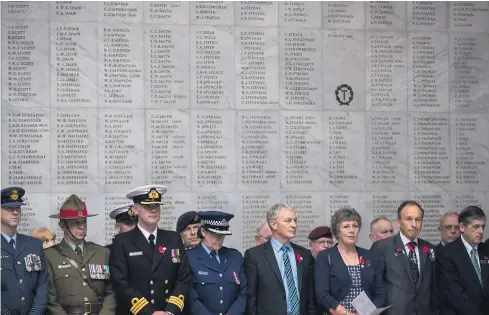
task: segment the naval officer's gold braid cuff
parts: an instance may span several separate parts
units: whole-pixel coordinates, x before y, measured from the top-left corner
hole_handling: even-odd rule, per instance
[[[130,310],[131,313],[135,315],[139,313],[145,306],[149,304],[149,302],[144,298],[146,297],[142,297],[139,299],[136,297],[131,300],[131,302],[132,306]]]
[[[172,296],[171,295],[167,303],[171,303],[179,307],[179,308],[182,313],[184,306],[184,296],[182,295],[177,296],[179,297]]]

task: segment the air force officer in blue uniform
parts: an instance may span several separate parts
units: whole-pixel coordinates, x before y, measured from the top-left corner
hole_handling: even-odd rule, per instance
[[[21,219],[21,206],[25,205],[22,200],[25,190],[19,187],[12,187],[1,190],[1,268],[1,315],[40,315],[44,314],[47,304],[48,294],[48,274],[44,259],[43,249],[41,241],[32,237],[17,233],[17,228]]]
[[[201,227],[198,234],[202,240],[201,244],[187,251],[190,264],[194,278],[193,284],[189,294],[189,309],[186,310],[186,314],[195,315],[238,315],[245,314],[247,297],[247,282],[244,274],[242,254],[237,250],[221,246],[226,235],[231,235],[229,228],[229,222],[234,215],[218,211],[206,211],[199,213],[201,221]]]

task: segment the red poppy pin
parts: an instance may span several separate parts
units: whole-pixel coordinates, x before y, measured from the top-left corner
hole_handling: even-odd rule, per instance
[[[404,255],[404,251],[400,248],[397,248],[395,255],[397,257],[402,255],[403,253]]]
[[[361,265],[362,263],[362,266],[365,262],[364,258],[361,256],[360,256],[359,261]]]
[[[429,251],[429,247],[428,246],[424,246],[423,248],[423,252],[426,253],[430,252]]]
[[[486,256],[484,256],[484,260],[489,260],[489,258]]]
[[[160,245],[158,248],[158,250],[160,254],[164,254],[166,250],[166,247],[164,247]]]
[[[297,261],[301,262],[303,260],[302,256],[298,253],[296,253],[296,257]]]

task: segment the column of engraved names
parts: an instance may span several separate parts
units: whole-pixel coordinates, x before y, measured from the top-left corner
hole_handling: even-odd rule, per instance
[[[299,112],[297,113],[282,113],[283,116],[281,120],[282,125],[281,129],[282,170],[282,186],[287,189],[312,190],[317,190],[322,188],[322,163],[321,118],[313,112]]]
[[[409,147],[411,148],[410,161],[411,170],[410,175],[410,182],[417,188],[423,190],[427,189],[438,190],[444,187],[448,190],[450,185],[449,146],[449,119],[447,114],[437,114],[437,116],[412,113],[409,125],[411,129]]]
[[[398,114],[382,114],[368,113],[367,134],[367,162],[369,178],[368,183],[368,187],[374,187],[396,191],[403,190],[406,183],[408,174],[407,167],[407,151],[406,147],[407,141],[406,118]]]
[[[96,25],[88,23],[78,23],[54,22],[51,26],[51,38],[53,41],[51,51],[51,62],[54,66],[51,75],[51,102],[56,105],[61,106],[95,106],[97,99],[96,90],[93,85],[97,82],[97,75],[96,68],[91,65],[87,60],[95,60],[97,55],[95,42],[91,40],[96,39]]]
[[[320,90],[322,80],[321,63],[322,59],[321,54],[321,33],[316,30],[292,30],[286,29],[281,31],[280,42],[283,47],[280,54],[281,82],[281,102],[284,108],[305,109],[322,109],[321,88]]]
[[[131,203],[131,201],[121,194],[122,195],[106,195],[104,198],[104,232],[105,244],[111,244],[113,238],[117,233],[115,226],[115,220],[110,218],[109,214],[114,210],[120,206]]]
[[[270,194],[265,194],[258,193],[254,194],[241,194],[241,204],[237,210],[241,213],[242,235],[242,240],[243,248],[247,249],[255,246],[255,241],[254,237],[256,234],[256,230],[260,224],[266,222],[266,212],[271,205],[275,202]]]
[[[53,152],[54,160],[52,171],[57,177],[52,179],[53,190],[67,192],[69,190],[74,192],[86,189],[97,190],[94,179],[97,172],[96,159],[96,153],[92,145],[96,137],[95,132],[96,128],[96,124],[93,120],[93,127],[89,118],[97,116],[95,110],[88,110],[68,112],[60,110],[52,115],[56,124],[56,128],[53,132],[52,137],[55,141],[56,145]],[[72,187],[71,190],[67,187]]]
[[[42,201],[36,198],[47,198],[43,193],[44,197],[39,194],[31,194],[23,196],[22,200],[25,205],[22,206],[22,213],[18,227],[17,232],[22,234],[29,235],[33,229],[39,227],[39,223],[44,219],[42,214],[47,212],[41,212],[39,208],[40,208],[36,201]],[[41,209],[45,211],[50,211],[50,208]]]
[[[285,203],[293,207],[296,212],[297,218],[297,229],[295,238],[296,242],[302,246],[307,246],[308,241],[307,237],[311,230],[313,229],[322,222],[323,216],[319,215],[322,211],[322,201],[319,193],[297,193],[299,194],[290,193],[285,195]]]
[[[422,34],[410,35],[409,39],[410,45],[408,54],[411,68],[408,74],[410,78],[409,83],[409,110],[435,110],[447,112],[449,110],[448,85],[448,54],[447,49],[448,35],[441,33],[428,33],[426,32]]]
[[[453,211],[459,212],[463,209],[468,206],[477,206],[483,209],[487,206],[487,202],[486,197],[483,192],[468,192],[464,193],[463,192],[459,193],[453,193],[452,198],[455,208]]]
[[[176,111],[165,111],[165,113],[154,111],[147,111],[147,129],[149,132],[149,137],[148,148],[152,148],[147,153],[149,158],[148,161],[147,177],[150,182],[171,186],[175,191],[186,191],[190,185],[190,150],[189,119],[187,114]]]
[[[238,164],[240,166],[239,173],[240,174],[239,183],[241,189],[250,190],[278,190],[279,186],[280,178],[279,174],[280,166],[278,162],[279,156],[279,148],[278,117],[275,113],[239,112],[240,142],[240,152]]]
[[[238,76],[236,102],[237,106],[241,108],[258,108],[262,109],[267,107],[276,108],[278,105],[278,48],[277,43],[278,31],[274,28],[256,28],[250,29],[236,28],[236,64]],[[271,45],[272,51],[269,50]]]
[[[241,1],[236,4],[236,14],[235,12],[236,20],[235,25],[242,25],[265,26],[277,26],[278,22],[277,18],[278,2],[268,1],[255,2],[251,1]]]
[[[150,107],[169,107],[188,108],[189,82],[188,64],[189,52],[188,38],[189,36],[188,30],[177,26],[147,26],[146,33],[146,45],[147,49],[146,56],[147,63],[146,64],[146,77],[149,82],[146,86],[146,101]]]
[[[109,107],[129,107],[136,108],[145,107],[142,103],[143,85],[142,70],[143,66],[142,61],[142,33],[139,26],[131,25],[129,26],[121,25],[114,26],[99,24],[99,45],[103,44],[103,49],[99,49],[99,63],[102,67],[99,78],[99,92],[101,94],[101,105]]]
[[[8,21],[2,20],[2,96],[2,100],[12,104],[18,105],[23,104],[27,105],[38,104],[48,105],[49,94],[45,82],[48,81],[47,77],[49,66],[47,56],[49,49],[48,24],[43,22]]]
[[[193,185],[205,189],[225,191],[233,191],[235,183],[232,176],[236,173],[235,169],[234,138],[234,112],[228,111],[211,111],[207,112],[192,112],[192,128],[193,168],[192,177]]]
[[[451,110],[470,110],[477,111],[486,108],[485,100],[487,97],[487,89],[483,89],[482,96],[480,87],[483,86],[487,87],[487,74],[489,70],[489,56],[487,52],[489,49],[489,35],[479,33],[451,33],[450,43],[451,47],[450,52],[450,61],[451,67],[450,71],[452,84],[450,97],[451,105]]]
[[[402,33],[381,33],[377,34],[368,34],[367,71],[367,109],[378,109],[405,110],[406,102],[406,80],[404,79],[406,71],[405,49],[406,47],[405,38]]]
[[[162,196],[162,200],[163,204],[161,207],[161,217],[158,226],[163,229],[169,230],[173,230],[176,222],[178,218],[177,213],[182,213],[188,211],[191,206],[189,201],[190,197],[187,193],[175,193],[171,194],[166,194]]]
[[[417,1],[413,1],[407,4],[408,8],[408,30],[444,30],[447,28],[447,22],[446,17],[448,13],[448,3],[439,2]]]
[[[384,216],[394,221],[397,217],[397,210],[402,201],[406,200],[406,196],[402,193],[373,193],[371,201],[371,209],[374,218]]]
[[[4,185],[15,186],[21,186],[30,191],[41,191],[45,192],[50,182],[49,162],[50,158],[49,151],[44,149],[49,147],[49,119],[44,111],[37,111],[30,109],[25,112],[11,110],[3,112],[2,127],[2,155],[5,162],[2,172]]]
[[[413,200],[419,201],[425,211],[423,218],[423,224],[421,232],[420,237],[429,242],[435,244],[439,241],[440,237],[439,224],[441,217],[444,213],[451,212],[453,211],[450,203],[448,194],[434,194],[418,193],[413,196]]]
[[[488,157],[488,153],[489,141],[486,135],[489,133],[489,127],[487,117],[473,114],[475,115],[455,115],[452,119],[452,129],[453,141],[451,146],[453,159],[455,164],[452,168],[452,187],[459,189],[465,189],[469,188],[477,190],[487,191],[489,169],[487,161]]]
[[[191,26],[191,68],[196,70],[191,72],[191,88],[192,94],[191,103],[194,108],[234,108],[234,103],[232,89],[234,89],[234,58],[232,53],[234,46],[231,28],[223,27]]]

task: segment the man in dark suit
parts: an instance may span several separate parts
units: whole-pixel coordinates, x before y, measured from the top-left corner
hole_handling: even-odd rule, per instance
[[[440,273],[440,292],[443,292],[443,299],[441,305],[441,314],[446,315],[485,315],[489,314],[489,249],[481,243],[485,227],[486,217],[483,211],[477,206],[470,206],[463,209],[459,216],[460,229],[462,234],[460,238],[442,248],[438,253],[437,262]]]
[[[1,264],[0,268],[1,274],[1,315],[25,315],[44,314],[47,305],[48,295],[48,272],[44,257],[43,248],[40,240],[17,232],[18,225],[21,219],[21,206],[24,205],[22,198],[26,191],[19,187],[10,187],[1,190]]]
[[[417,237],[421,231],[424,211],[417,201],[408,200],[401,203],[398,209],[397,224],[400,230],[396,236],[374,242],[371,250],[378,255],[381,266],[387,298],[386,305],[393,305],[390,309],[385,311],[385,315],[424,315],[437,314],[435,287],[433,282],[435,253],[432,244]]]
[[[151,315],[177,315],[182,312],[192,278],[186,254],[181,237],[177,232],[159,229],[157,225],[160,219],[160,206],[162,202],[161,196],[167,191],[166,187],[159,185],[150,185],[137,188],[129,192],[126,197],[133,200],[134,204],[131,208],[138,217],[138,224],[136,228],[128,232],[116,235],[112,246],[110,263],[113,285],[117,298],[123,305],[118,305],[118,315],[134,314]]]
[[[248,282],[247,315],[312,315],[316,314],[315,306],[314,281],[313,268],[314,260],[309,249],[291,243],[291,239],[296,235],[297,220],[295,210],[286,204],[276,204],[267,211],[267,221],[272,231],[272,237],[265,243],[249,249],[245,252],[244,263],[245,272]]]

